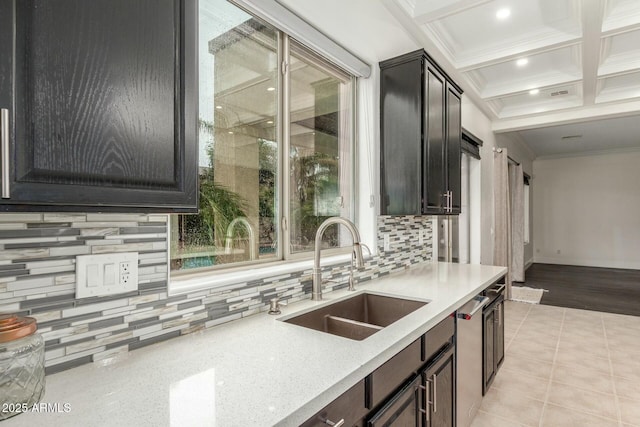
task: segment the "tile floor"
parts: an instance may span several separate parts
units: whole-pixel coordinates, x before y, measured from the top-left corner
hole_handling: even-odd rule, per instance
[[[553,426],[558,427],[640,427],[640,317],[613,314],[551,306],[526,304],[507,301],[505,309],[505,337],[506,353],[505,360],[471,427]]]

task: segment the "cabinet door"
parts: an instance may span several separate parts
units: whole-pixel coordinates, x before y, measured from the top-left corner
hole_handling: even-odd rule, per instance
[[[461,122],[461,101],[459,93],[451,86],[447,84],[447,186],[451,199],[451,209],[450,213],[458,215],[461,211],[461,143],[462,139]]]
[[[21,0],[16,2],[4,1],[0,4],[1,27],[0,50],[5,54],[0,65],[0,107],[9,110],[9,169],[4,175],[10,186],[10,194],[5,194],[0,206],[1,210],[93,210],[127,210],[194,211],[197,206],[196,76],[197,18],[196,0]],[[6,22],[10,16],[16,32],[8,35]]]
[[[495,354],[494,345],[495,339],[494,335],[495,319],[495,311],[492,309],[487,309],[483,314],[483,395],[485,394],[494,378],[495,368]]]
[[[301,427],[320,427],[342,422],[344,426],[351,426],[359,422],[366,413],[366,409],[364,404],[365,396],[364,380],[361,380],[354,386],[332,402],[308,420]]]
[[[385,427],[390,426],[405,427],[409,427],[413,426],[418,427],[422,427],[422,417],[420,401],[421,392],[420,394],[421,377],[417,376],[404,387],[367,421],[367,427]]]
[[[418,215],[422,212],[420,202],[422,191],[421,187],[422,125],[422,62],[418,59],[381,69],[381,178],[381,215]]]
[[[423,214],[436,214],[443,213],[446,179],[445,170],[445,80],[439,73],[428,64],[425,64],[425,89],[424,102],[425,120],[423,160],[424,164],[423,177]]]
[[[494,331],[495,371],[497,374],[497,369],[502,363],[504,359],[504,300],[496,305],[495,310],[494,317],[495,317],[494,321],[495,325]]]
[[[427,406],[425,415],[427,427],[455,427],[455,350],[452,345],[449,350],[436,360],[432,366],[427,368],[424,374],[425,388]]]

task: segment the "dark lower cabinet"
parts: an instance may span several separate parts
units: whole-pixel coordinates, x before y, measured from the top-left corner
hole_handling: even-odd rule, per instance
[[[414,377],[388,399],[385,404],[370,417],[367,422],[367,427],[393,426],[402,427],[409,426],[432,427],[455,427],[455,346],[451,343],[423,368],[419,374]]]
[[[455,351],[454,346],[450,346],[447,351],[437,358],[423,373],[425,400],[425,427],[455,427]]]
[[[493,309],[487,310],[483,313],[483,394],[485,394],[493,380],[496,371],[495,354],[495,349],[494,347],[495,341],[494,337],[495,333],[495,312]]]
[[[345,427],[349,427],[358,423],[367,412],[364,399],[365,391],[364,380],[361,380],[354,386],[332,402],[311,418],[304,423],[301,427],[315,427],[337,425],[341,425]]]
[[[504,300],[502,300],[496,305],[495,309],[497,317],[496,321],[495,334],[495,347],[496,371],[502,364],[504,360],[505,352],[504,322],[504,313],[505,307]]]
[[[483,311],[483,396],[488,391],[504,359],[504,303],[503,286],[498,287],[503,289],[494,295],[494,299]]]
[[[2,112],[2,189],[0,211],[47,210],[188,212],[197,210],[197,0],[0,0],[0,108]]]
[[[391,398],[388,401],[385,405],[368,420],[367,427],[377,427],[398,426],[409,427],[413,426],[418,427],[424,426],[422,421],[424,408],[421,397],[422,380],[421,376],[417,376],[407,384]]]
[[[390,359],[304,423],[303,427],[337,425],[347,427],[385,427],[389,426],[402,427],[455,427],[455,365],[455,316],[449,316]]]

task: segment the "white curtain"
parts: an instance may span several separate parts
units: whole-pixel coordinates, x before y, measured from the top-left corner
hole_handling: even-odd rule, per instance
[[[493,264],[510,268],[506,278],[506,295],[507,299],[511,299],[511,225],[508,159],[507,150],[503,149],[494,153],[494,256]]]
[[[510,266],[511,280],[514,282],[525,282],[524,259],[524,182],[522,166],[515,164],[509,164],[509,183],[510,195],[511,217],[511,251],[512,253]]]

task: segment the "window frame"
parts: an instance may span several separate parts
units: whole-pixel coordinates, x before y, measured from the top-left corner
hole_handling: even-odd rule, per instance
[[[256,269],[271,269],[290,261],[313,260],[314,251],[295,252],[291,250],[290,213],[291,205],[289,179],[291,168],[289,154],[291,146],[290,131],[290,106],[291,82],[289,66],[292,41],[305,50],[304,59],[321,69],[343,81],[349,81],[350,87],[349,118],[351,122],[349,132],[348,163],[345,167],[349,167],[349,184],[352,190],[346,202],[350,206],[348,219],[357,222],[357,197],[358,191],[357,148],[358,76],[337,65],[318,52],[252,13],[245,10],[252,18],[272,27],[277,34],[277,52],[278,70],[276,82],[277,97],[276,116],[276,140],[278,147],[277,186],[276,190],[277,242],[276,256],[268,259],[257,259],[183,270],[172,270],[170,266],[172,249],[171,214],[167,221],[167,255],[169,267],[169,282],[193,279],[212,273],[231,276],[252,267]],[[323,249],[323,254],[332,258],[331,262],[341,262],[348,259],[351,249],[348,245],[344,247]],[[181,292],[179,288],[169,293]]]
[[[280,146],[283,150],[280,154],[281,168],[282,194],[287,196],[280,198],[279,202],[282,212],[280,216],[280,230],[279,247],[282,251],[281,261],[313,259],[313,251],[297,252],[291,251],[291,234],[289,229],[291,204],[289,180],[284,178],[290,176],[291,171],[289,157],[291,147],[290,128],[290,107],[291,83],[289,66],[292,40],[305,50],[305,60],[312,61],[320,68],[340,79],[350,78],[351,92],[351,125],[349,149],[351,178],[349,183],[354,190],[350,192],[349,202],[351,207],[349,219],[355,222],[356,187],[357,175],[355,167],[356,152],[357,104],[357,77],[341,69],[302,43],[283,32],[279,32],[282,42],[283,59],[279,64],[286,64],[279,80],[282,85],[283,90],[279,93],[283,108],[282,115],[279,110],[280,120],[280,128],[283,134]],[[330,256],[350,253],[350,247],[322,249],[324,253]]]

